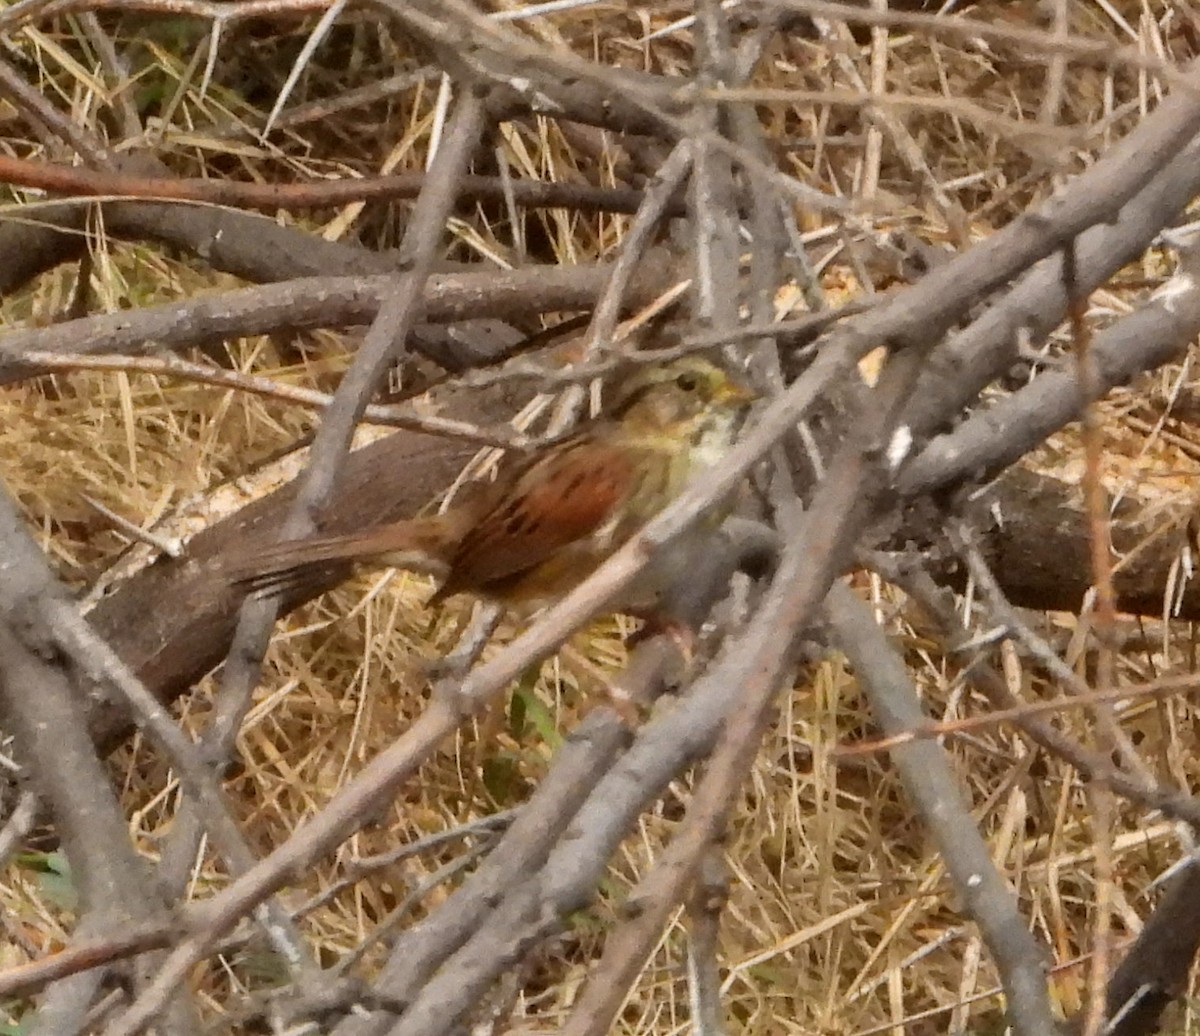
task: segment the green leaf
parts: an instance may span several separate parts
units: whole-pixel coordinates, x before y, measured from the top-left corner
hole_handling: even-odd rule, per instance
[[[555,750],[562,744],[562,737],[558,730],[554,716],[545,704],[537,695],[535,690],[539,674],[538,667],[531,667],[522,678],[512,695],[509,710],[510,731],[519,741],[531,726],[538,738],[550,748]]]
[[[61,851],[56,850],[52,852],[27,852],[18,854],[17,861],[20,865],[38,874],[37,883],[44,898],[54,906],[67,911],[74,911],[78,905],[78,891],[74,883],[69,863]]]

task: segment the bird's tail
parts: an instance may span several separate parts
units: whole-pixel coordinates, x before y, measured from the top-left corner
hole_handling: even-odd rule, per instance
[[[436,519],[416,519],[342,535],[309,537],[265,546],[230,561],[227,568],[231,583],[253,594],[272,595],[285,593],[307,584],[335,583],[346,577],[355,565],[396,566],[439,576],[445,576],[446,564],[438,557],[441,537]]]

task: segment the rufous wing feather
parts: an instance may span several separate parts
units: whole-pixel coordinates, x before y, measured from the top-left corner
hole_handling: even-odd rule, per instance
[[[491,498],[490,505],[466,531],[449,557],[450,572],[436,596],[440,599],[465,589],[484,593],[537,568],[565,547],[591,536],[611,520],[633,483],[635,459],[629,452],[604,439],[581,438],[537,458],[513,477],[504,490]]]

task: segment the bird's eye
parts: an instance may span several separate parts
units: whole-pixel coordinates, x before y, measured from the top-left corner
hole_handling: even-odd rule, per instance
[[[695,391],[699,385],[699,379],[695,374],[689,373],[681,373],[676,380],[676,384],[682,391],[689,392]]]

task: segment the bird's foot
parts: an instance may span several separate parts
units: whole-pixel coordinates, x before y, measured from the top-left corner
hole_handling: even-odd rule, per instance
[[[688,624],[668,616],[656,613],[631,613],[643,622],[641,628],[626,636],[625,641],[626,648],[631,650],[640,644],[659,636],[666,637],[674,644],[680,655],[685,670],[690,670],[697,655],[698,639],[696,632]]]

